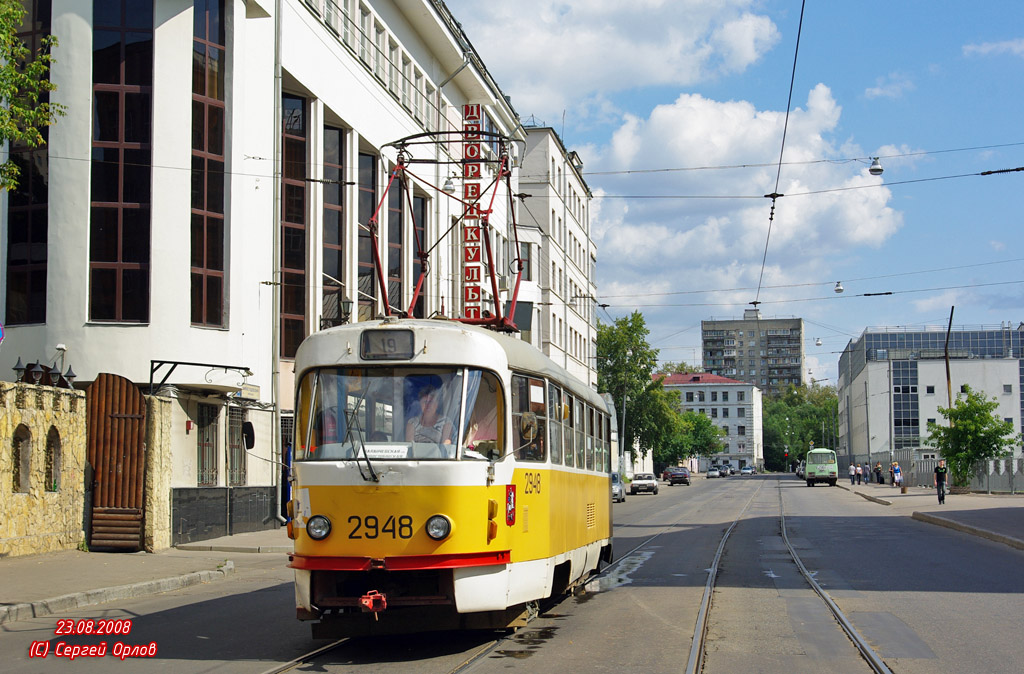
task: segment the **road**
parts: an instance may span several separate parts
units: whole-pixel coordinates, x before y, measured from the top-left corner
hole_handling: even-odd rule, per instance
[[[784,509],[788,540],[815,580],[894,673],[1017,672],[1024,667],[1014,648],[1021,623],[1024,552],[896,515],[847,491],[823,486],[809,489],[793,477],[764,475],[695,481],[694,486],[661,487],[659,495],[636,495],[614,506],[617,563],[580,593],[551,606],[527,627],[495,643],[494,634],[427,634],[415,637],[368,639],[344,642],[290,671],[347,672],[497,672],[608,671],[681,672],[686,666],[708,573],[724,533],[736,522],[722,553],[708,615],[703,672],[870,672],[826,606],[799,574],[781,535],[780,509]],[[238,571],[234,578],[204,586],[4,626],[0,639],[6,672],[106,672],[118,667],[134,672],[269,672],[328,642],[311,641],[307,625],[294,621],[290,575],[282,559],[271,558],[264,564]],[[28,658],[31,643],[98,644],[99,637],[55,637],[58,618],[131,618],[131,634],[107,639],[108,643],[156,644],[157,656],[120,663],[109,654],[103,658]]]

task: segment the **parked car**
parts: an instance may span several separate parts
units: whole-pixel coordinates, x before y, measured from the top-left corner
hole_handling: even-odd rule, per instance
[[[656,476],[652,473],[639,473],[635,474],[629,486],[629,494],[634,495],[640,492],[650,492],[656,495],[658,492],[658,482]]]
[[[735,470],[733,466],[728,462],[720,464],[719,469],[722,476],[727,476],[735,474]]]
[[[740,470],[740,476],[749,475],[754,475],[756,470],[751,466],[743,466]]]
[[[613,502],[624,502],[626,497],[626,489],[618,473],[611,473],[612,483],[612,498]]]
[[[666,471],[667,475],[666,480],[669,484],[671,486],[678,484],[690,485],[690,473],[688,469],[684,467],[673,467]]]
[[[801,460],[798,464],[795,472],[798,478],[803,479],[805,474],[805,461]]]
[[[706,474],[706,478],[717,478],[721,476],[720,469],[716,466],[712,466],[707,470]]]

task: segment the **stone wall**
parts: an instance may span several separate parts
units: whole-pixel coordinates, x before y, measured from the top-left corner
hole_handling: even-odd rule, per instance
[[[86,405],[84,392],[22,383],[0,382],[0,557],[32,554],[77,548],[83,542],[84,470],[86,455]],[[53,456],[53,468],[48,465],[47,456]],[[21,459],[15,467],[15,456],[19,452]]]
[[[146,467],[144,493],[145,514],[143,538],[145,551],[152,552],[171,547],[171,485],[172,479],[171,424],[173,405],[172,399],[146,396],[147,407],[146,452]]]

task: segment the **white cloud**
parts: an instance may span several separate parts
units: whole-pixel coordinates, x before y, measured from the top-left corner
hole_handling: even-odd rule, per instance
[[[656,107],[646,118],[626,115],[608,145],[587,153],[587,171],[617,170],[633,172],[587,178],[596,188],[592,212],[593,234],[599,248],[599,296],[624,295],[610,304],[624,308],[634,305],[709,305],[702,314],[735,315],[754,298],[754,292],[721,289],[757,287],[772,203],[761,195],[774,192],[778,155],[785,112],[758,109],[747,101],[718,102],[695,94],[682,94],[672,103]],[[808,93],[805,105],[791,111],[785,157],[783,166],[774,216],[763,286],[796,286],[762,291],[761,302],[830,295],[831,287],[807,287],[804,283],[852,275],[832,261],[838,259],[856,265],[856,255],[881,247],[901,228],[902,216],[888,205],[892,195],[879,177],[869,175],[866,164],[819,162],[856,148],[829,140],[838,127],[841,111],[827,86],[819,84]],[[768,165],[748,168],[654,171],[650,169],[751,165],[759,163]],[[692,197],[728,196],[733,198],[614,199],[612,195]],[[692,293],[694,289],[720,289],[709,293]],[[657,295],[686,289],[687,294]]]
[[[971,44],[963,46],[963,54],[966,56],[977,55],[984,56],[996,54],[1007,54],[1024,57],[1024,38],[1019,38],[1013,40],[975,44]]]
[[[1006,244],[1001,241],[993,240],[988,243],[992,249],[999,252],[1006,250]]]
[[[910,78],[904,74],[900,73],[891,73],[884,77],[879,77],[876,81],[876,85],[865,90],[865,97],[869,99],[882,98],[899,98],[906,92],[914,89],[914,85]]]
[[[472,2],[468,0],[447,0],[448,5],[515,106],[524,115],[535,114],[552,123],[566,108],[592,105],[595,98],[649,86],[687,86],[723,74],[739,72],[761,58],[781,38],[778,29],[767,16],[752,13],[749,8],[760,4],[754,0],[647,0],[625,3],[615,0],[520,0],[516,2]]]

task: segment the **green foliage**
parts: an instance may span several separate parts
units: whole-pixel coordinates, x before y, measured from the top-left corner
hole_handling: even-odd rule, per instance
[[[659,373],[668,374],[685,374],[701,372],[703,371],[701,367],[690,365],[683,361],[677,363],[672,361],[667,361],[658,369]]]
[[[763,408],[763,434],[765,465],[769,470],[787,470],[805,454],[810,445],[835,449],[834,427],[838,402],[835,387],[817,385],[809,388],[790,386],[785,393],[773,398],[766,399]],[[789,459],[784,456],[788,445]]]
[[[0,141],[8,141],[17,146],[39,147],[45,140],[41,130],[53,123],[56,117],[65,113],[64,107],[47,101],[47,94],[57,88],[49,81],[49,71],[52,60],[50,49],[58,44],[55,36],[48,36],[42,40],[40,49],[34,54],[16,33],[20,31],[25,13],[20,0],[0,0],[0,104]],[[20,171],[13,159],[9,159],[0,166],[0,188],[9,189],[17,185]]]
[[[648,331],[642,314],[635,312],[631,316],[618,319],[612,325],[598,324],[597,344],[598,390],[612,395],[620,425],[623,424],[623,395],[626,399],[623,441],[626,449],[638,445],[644,454],[650,448],[655,464],[677,464],[681,459],[697,455],[709,455],[722,451],[721,432],[706,416],[693,412],[681,414],[678,393],[664,390],[660,377],[653,376],[658,354],[646,341]]]
[[[1006,456],[1011,448],[1021,443],[1021,434],[1015,434],[1012,422],[1003,421],[993,414],[998,407],[997,398],[987,399],[983,392],[976,392],[966,385],[963,393],[958,395],[951,408],[938,408],[939,413],[950,423],[947,427],[933,422],[928,422],[929,443],[938,449],[941,455],[948,462],[954,485],[969,486],[971,470],[977,462]]]

